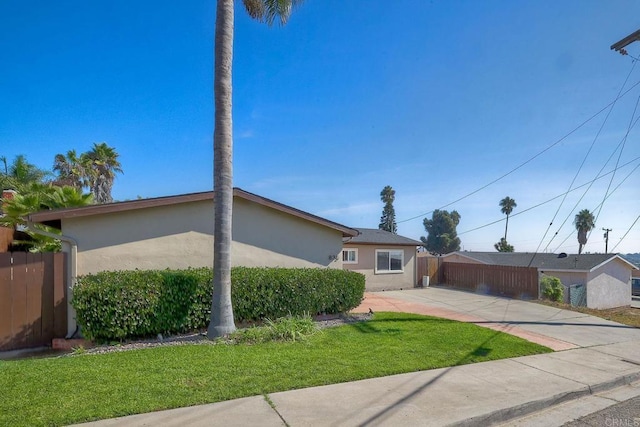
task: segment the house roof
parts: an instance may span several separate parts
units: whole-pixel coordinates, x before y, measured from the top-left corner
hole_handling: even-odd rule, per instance
[[[51,210],[34,213],[28,216],[28,221],[36,223],[42,223],[60,228],[60,224],[63,219],[77,218],[95,215],[101,215],[127,211],[195,202],[213,199],[214,191],[204,192],[144,199],[80,207]],[[240,198],[316,223],[342,232],[343,237],[352,237],[358,234],[357,230],[309,213],[246,191],[239,188],[233,188],[234,197]]]
[[[384,245],[389,246],[417,246],[422,244],[421,242],[405,237],[386,231],[378,229],[360,228],[356,228],[359,233],[357,236],[345,240],[343,243],[358,244]]]
[[[489,265],[496,265],[525,267],[529,266],[548,271],[578,271],[589,272],[615,259],[617,259],[623,262],[633,269],[637,268],[617,254],[578,254],[526,253],[476,252],[455,252],[443,256],[443,258],[456,254]]]

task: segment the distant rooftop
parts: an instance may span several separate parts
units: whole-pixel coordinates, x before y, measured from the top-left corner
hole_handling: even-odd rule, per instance
[[[378,229],[362,228],[355,228],[360,234],[352,238],[345,239],[344,242],[347,243],[372,244],[380,245],[399,246],[418,246],[423,244],[419,241],[402,236],[386,231]]]
[[[496,265],[526,267],[528,266],[535,267],[541,270],[561,270],[590,271],[599,266],[615,258],[617,258],[633,267],[633,265],[616,254],[579,254],[526,253],[476,252],[455,252],[455,254],[473,259],[489,265]]]

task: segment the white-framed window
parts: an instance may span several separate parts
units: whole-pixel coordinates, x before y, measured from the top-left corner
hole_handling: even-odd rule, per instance
[[[344,264],[357,264],[358,262],[358,249],[356,248],[352,248],[350,249],[343,249],[342,254],[343,265]]]
[[[404,250],[384,249],[377,249],[375,252],[376,256],[375,273],[378,274],[401,273],[404,271]]]

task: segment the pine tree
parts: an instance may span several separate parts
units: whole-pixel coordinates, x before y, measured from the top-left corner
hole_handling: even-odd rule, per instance
[[[394,208],[393,203],[395,199],[395,190],[392,189],[392,187],[387,185],[383,189],[380,194],[381,200],[384,204],[382,215],[380,220],[379,229],[387,231],[392,233],[397,234],[397,226],[395,218],[395,212]]]

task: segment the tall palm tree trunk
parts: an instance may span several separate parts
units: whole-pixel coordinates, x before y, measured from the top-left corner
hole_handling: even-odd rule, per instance
[[[214,54],[214,96],[215,102],[214,135],[214,259],[213,264],[214,274],[211,319],[208,329],[208,336],[212,338],[229,334],[235,330],[231,297],[231,257],[233,186],[232,177],[232,68],[234,21],[234,0],[217,0]]]
[[[507,215],[506,218],[505,230],[505,234],[504,238],[506,242],[507,240],[507,233],[508,227],[509,215]]]

